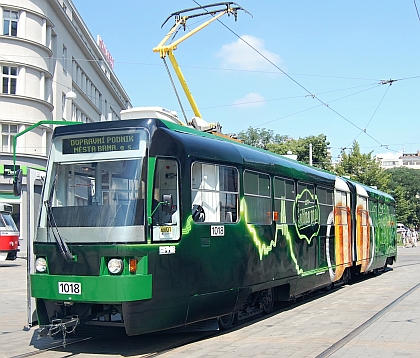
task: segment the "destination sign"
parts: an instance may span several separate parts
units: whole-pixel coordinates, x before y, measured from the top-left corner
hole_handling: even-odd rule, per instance
[[[63,139],[63,154],[75,154],[108,152],[119,151],[138,150],[140,141],[140,133],[133,133],[129,134],[123,134],[109,135],[97,136],[83,137],[68,139]]]

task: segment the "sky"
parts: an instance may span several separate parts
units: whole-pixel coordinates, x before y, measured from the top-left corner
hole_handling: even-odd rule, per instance
[[[224,15],[219,22],[214,22],[179,45],[174,53],[203,118],[208,122],[220,122],[223,133],[238,133],[251,127],[272,130],[275,134],[286,135],[296,139],[324,134],[330,143],[333,161],[337,160],[343,149],[348,153],[355,139],[359,144],[362,152],[377,155],[399,155],[403,152],[416,153],[420,148],[420,16],[420,0],[299,0],[238,0],[238,4],[248,11],[238,11],[237,21],[231,16]],[[175,22],[172,18],[161,28],[167,17],[174,12],[210,3],[190,0],[142,0],[72,0],[94,39],[99,33],[114,60],[114,70],[134,106],[160,106],[177,112],[182,118],[182,112],[161,57],[151,50],[159,44]],[[172,70],[173,77],[188,119],[192,117],[193,113]],[[208,15],[188,20],[186,31],[190,31],[207,19]],[[177,38],[185,33],[181,29]]]

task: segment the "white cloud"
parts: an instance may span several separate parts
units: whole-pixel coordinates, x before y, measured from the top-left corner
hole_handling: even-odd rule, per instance
[[[223,45],[217,56],[222,59],[222,64],[224,67],[247,70],[273,70],[272,65],[243,41],[239,38],[237,41],[226,45]],[[277,65],[279,65],[281,61],[280,56],[265,49],[264,40],[258,38],[250,35],[243,35],[242,38],[272,62]]]
[[[258,93],[257,93],[252,92],[247,94],[243,97],[233,102],[234,105],[239,106],[243,108],[258,107],[260,107],[264,105],[265,101],[264,97]]]

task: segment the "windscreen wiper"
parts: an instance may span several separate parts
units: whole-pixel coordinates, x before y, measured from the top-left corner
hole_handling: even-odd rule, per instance
[[[53,192],[55,187],[57,175],[54,180],[48,200],[44,201],[44,204],[46,208],[47,218],[47,233],[50,231],[55,240],[57,244],[58,249],[61,255],[63,256],[65,260],[69,261],[73,261],[74,258],[69,248],[59,232],[52,210],[52,204],[51,206]]]

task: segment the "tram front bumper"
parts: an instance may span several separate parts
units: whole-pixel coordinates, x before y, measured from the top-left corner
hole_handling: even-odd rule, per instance
[[[140,275],[132,275],[128,276],[124,275],[108,276],[77,276],[59,275],[37,274],[31,274],[30,278],[31,282],[31,296],[38,299],[79,302],[94,303],[116,303],[143,300],[152,298],[152,274]]]

